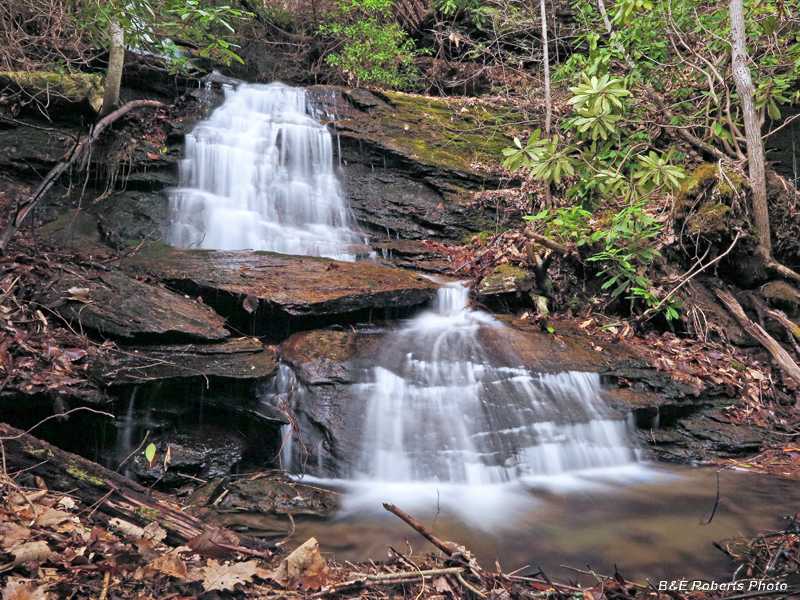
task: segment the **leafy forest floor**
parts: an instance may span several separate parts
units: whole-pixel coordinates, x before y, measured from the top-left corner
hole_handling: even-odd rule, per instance
[[[209,529],[184,544],[167,543],[167,533],[155,519],[143,528],[119,518],[109,519],[73,495],[17,486],[12,475],[3,473],[0,509],[0,573],[4,575],[3,600],[38,600],[88,598],[103,600],[117,598],[144,600],[238,598],[413,598],[419,600],[474,597],[501,600],[536,598],[603,600],[676,600],[726,597],[730,599],[795,597],[800,591],[797,566],[800,549],[800,523],[794,519],[783,532],[766,532],[752,539],[734,539],[718,547],[738,563],[736,582],[715,588],[703,581],[671,582],[672,588],[664,590],[663,582],[631,583],[618,573],[608,576],[578,569],[574,571],[592,576],[594,584],[582,587],[573,582],[553,582],[543,571],[524,576],[483,569],[465,547],[438,539],[394,506],[384,505],[429,539],[437,548],[437,554],[405,555],[390,547],[390,559],[381,562],[333,564],[323,558],[313,537],[289,554],[281,548],[250,550],[236,545],[238,541],[223,530]]]

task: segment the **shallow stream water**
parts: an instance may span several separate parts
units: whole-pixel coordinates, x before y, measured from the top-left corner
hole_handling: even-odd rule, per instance
[[[433,484],[409,484],[381,485],[315,481],[314,485],[327,485],[342,493],[340,510],[329,520],[298,520],[293,542],[300,543],[313,535],[319,540],[322,553],[338,561],[384,560],[388,555],[388,546],[407,554],[406,538],[417,557],[437,550],[398,518],[381,508],[384,501],[404,509],[440,538],[463,545],[475,555],[482,566],[491,569],[497,560],[504,572],[533,573],[541,567],[548,576],[564,580],[575,578],[589,585],[592,581],[560,565],[613,575],[615,564],[624,578],[641,583],[666,579],[703,579],[713,581],[731,581],[734,563],[711,543],[785,527],[800,505],[800,486],[795,480],[728,469],[720,473],[720,498],[712,521],[717,491],[717,468],[642,464],[578,476],[541,479],[527,478],[504,485],[456,486]]]

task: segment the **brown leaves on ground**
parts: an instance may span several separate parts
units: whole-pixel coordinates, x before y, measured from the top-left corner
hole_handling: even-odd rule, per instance
[[[5,390],[31,395],[40,393],[79,396],[97,393],[96,386],[89,382],[87,372],[90,362],[102,351],[95,345],[91,345],[87,337],[59,326],[59,321],[52,319],[49,308],[28,302],[34,292],[61,273],[61,263],[49,258],[47,253],[39,254],[22,251],[17,254],[8,253],[0,258],[0,379]]]
[[[245,584],[250,583],[256,576],[262,579],[270,578],[271,572],[258,566],[258,561],[254,560],[230,564],[221,564],[209,558],[207,565],[202,569],[203,581],[202,585],[206,591],[219,590],[231,591],[243,588]]]
[[[255,597],[255,581],[268,581],[273,572],[256,561],[233,557],[225,563],[204,559],[196,549],[189,546],[170,547],[164,543],[166,532],[156,521],[142,527],[119,518],[112,518],[105,524],[68,495],[49,493],[45,490],[19,490],[6,484],[0,504],[0,573],[8,574],[8,578],[0,581],[3,600],[49,600],[72,597],[98,597],[104,585],[104,575],[110,572],[108,597],[131,597],[165,598],[195,596],[206,591],[241,592],[248,588]],[[196,548],[206,553],[224,543],[240,544],[238,538],[229,532],[209,527],[209,534],[194,539]],[[225,548],[226,557],[240,554]]]
[[[731,459],[726,462],[728,466],[753,472],[769,473],[775,475],[781,475],[800,479],[800,442],[790,442],[777,447],[771,447],[764,450],[755,456],[745,459]]]
[[[286,588],[306,590],[311,589],[318,589],[327,583],[329,576],[329,570],[324,558],[320,555],[318,541],[312,537],[294,551],[282,561],[272,578],[276,582]]]
[[[706,593],[660,592],[648,586],[626,582],[618,573],[608,578],[592,574],[592,589],[557,583],[540,574],[524,576],[485,571],[464,547],[452,545],[456,552],[450,557],[402,555],[393,550],[392,559],[378,563],[337,565],[326,561],[313,537],[287,556],[263,560],[247,555],[248,550],[232,553],[225,561],[202,557],[192,546],[172,547],[164,543],[161,527],[154,522],[144,528],[115,520],[115,532],[110,531],[96,513],[65,495],[23,489],[25,497],[5,480],[0,480],[0,574],[0,590],[3,600],[55,600],[59,598],[123,598],[157,600],[201,598],[205,600],[279,598],[294,597],[300,600],[323,598],[351,599],[412,598],[420,600],[441,600],[481,597],[497,600],[524,600],[535,597],[550,598],[581,598],[588,600],[702,600],[721,597]],[[725,544],[723,549],[742,564],[746,575],[757,579],[770,568],[780,576],[792,574],[799,540],[795,521],[785,533],[762,535],[752,540],[734,540]],[[200,549],[226,543],[227,537],[217,529],[194,542]]]

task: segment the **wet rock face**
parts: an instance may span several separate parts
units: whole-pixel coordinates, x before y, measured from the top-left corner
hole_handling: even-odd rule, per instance
[[[503,149],[512,142],[503,133],[509,123],[520,118],[511,110],[478,103],[449,103],[441,99],[395,93],[381,93],[313,85],[308,91],[311,102],[320,112],[335,121],[333,126],[338,138],[349,200],[353,211],[362,227],[379,239],[384,235],[410,240],[427,239],[460,243],[476,232],[493,229],[496,215],[475,213],[463,191],[500,187],[506,183],[498,173]],[[497,129],[487,137],[479,128],[491,122]]]
[[[296,418],[296,422],[303,444],[294,443],[291,469],[301,472],[306,468],[310,474],[335,477],[343,476],[354,462],[363,436],[364,402],[356,387],[367,378],[369,368],[382,348],[384,335],[380,332],[365,332],[320,330],[295,334],[278,347],[281,360],[291,368],[298,380],[293,391],[287,399]]]
[[[380,242],[388,240],[437,240],[459,244],[476,232],[492,229],[493,225],[493,214],[482,215],[474,212],[469,204],[462,204],[455,195],[441,193],[429,183],[412,172],[405,172],[398,168],[371,167],[357,162],[355,158],[348,162],[343,172],[350,207],[363,230],[370,234],[372,240]]]
[[[243,382],[260,382],[274,376],[278,368],[274,353],[263,346],[260,341],[252,338],[234,338],[215,344],[199,344],[168,345],[127,348],[125,352],[110,351],[110,357],[98,370],[97,377],[114,386],[170,380],[212,378],[215,383],[230,386]]]
[[[86,328],[93,330],[101,337],[108,337],[129,341],[173,341],[188,340],[204,342],[221,340],[229,336],[224,319],[206,306],[159,287],[146,284],[120,274],[106,273],[102,274],[91,274],[86,277],[67,275],[61,278],[45,300],[66,320],[79,329]]]
[[[159,245],[118,262],[119,268],[132,276],[155,276],[170,286],[194,297],[202,297],[204,302],[228,318],[232,325],[243,331],[267,332],[278,337],[283,337],[293,328],[307,328],[354,319],[367,320],[374,310],[374,318],[383,317],[386,311],[399,310],[427,304],[436,292],[437,284],[417,275],[368,263],[347,263],[324,258],[288,256],[269,252],[186,250]],[[244,302],[247,298],[250,311],[246,310]]]
[[[730,402],[723,389],[709,388],[699,395],[687,384],[675,381],[669,375],[654,368],[649,360],[622,343],[602,343],[581,333],[577,324],[551,320],[556,335],[541,332],[527,322],[508,318],[508,328],[483,328],[477,337],[491,365],[526,368],[536,372],[590,371],[599,373],[605,384],[605,400],[622,413],[633,413],[641,445],[649,455],[670,461],[705,460],[738,456],[756,449],[758,433],[715,417],[719,406]],[[348,476],[349,467],[359,462],[367,402],[358,386],[370,377],[370,370],[380,356],[391,364],[391,350],[384,347],[385,332],[313,331],[295,334],[278,347],[282,361],[291,368],[297,379],[293,393],[288,397],[304,447],[301,462],[310,474],[335,477]],[[299,463],[293,463],[292,468],[297,471]]]
[[[502,134],[506,122],[520,120],[507,110],[475,103],[452,106],[441,100],[397,94],[378,94],[367,91],[315,86],[308,92],[321,120],[335,120],[342,170],[339,176],[346,188],[352,210],[361,228],[380,242],[386,237],[414,240],[428,239],[457,244],[476,233],[495,228],[495,214],[475,214],[464,191],[499,187],[502,183],[495,170],[510,139]],[[197,114],[211,107],[198,101],[182,121],[133,116],[111,136],[103,136],[94,152],[88,186],[74,186],[67,198],[51,196],[37,210],[37,218],[48,221],[79,205],[104,217],[123,239],[163,239],[169,224],[168,203],[162,192],[177,185],[184,137],[197,122]],[[6,148],[0,157],[0,170],[29,184],[37,182],[71,148],[73,129],[65,129],[63,134],[25,126],[10,126],[0,122],[0,139]],[[498,124],[498,131],[488,138],[479,128],[487,123]],[[102,199],[96,206],[86,200]]]
[[[193,478],[208,480],[224,476],[230,473],[233,466],[241,460],[246,447],[246,442],[242,437],[230,432],[217,429],[205,428],[202,432],[194,435],[188,434],[173,434],[157,438],[154,442],[157,447],[157,463],[150,469],[142,453],[138,454],[133,461],[133,472],[144,481],[159,481],[161,485],[174,486],[185,484]]]

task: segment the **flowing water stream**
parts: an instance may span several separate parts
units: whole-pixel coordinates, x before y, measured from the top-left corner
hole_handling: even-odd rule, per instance
[[[536,373],[525,368],[492,364],[478,337],[480,328],[505,328],[488,314],[469,309],[469,289],[463,283],[450,283],[440,288],[434,308],[409,322],[405,327],[388,336],[369,381],[359,390],[367,406],[363,455],[356,471],[356,478],[386,482],[445,482],[471,485],[496,484],[526,476],[545,476],[624,465],[638,461],[628,434],[628,423],[610,411],[601,398],[600,379],[596,373]]]
[[[170,242],[176,246],[231,250],[240,249],[266,250],[289,254],[323,256],[343,260],[354,260],[365,240],[354,229],[341,184],[335,173],[332,137],[327,129],[309,114],[305,90],[275,83],[268,85],[240,85],[235,91],[226,89],[226,100],[207,121],[201,122],[186,139],[186,157],[181,168],[181,186],[170,194],[171,223]]]
[[[675,467],[663,468],[641,463],[628,420],[605,405],[597,373],[538,373],[532,368],[496,362],[483,348],[480,333],[490,330],[502,338],[506,329],[490,315],[468,308],[468,290],[462,283],[443,284],[434,308],[387,334],[384,348],[353,393],[364,403],[362,444],[351,465],[342,465],[343,480],[313,480],[344,491],[340,512],[332,521],[299,523],[296,539],[314,535],[342,561],[382,557],[387,542],[399,546],[410,533],[381,511],[380,502],[395,502],[449,539],[467,544],[488,566],[498,556],[506,569],[587,560],[609,572],[614,562],[630,566],[634,576],[662,577],[689,562],[675,577],[720,573],[722,557],[708,555],[708,541],[775,523],[765,515],[788,509],[799,494],[781,493],[782,503],[772,511],[752,513],[769,489],[786,490],[782,482],[770,480],[769,486],[732,474],[737,502],[723,503],[715,527],[696,532],[712,508],[715,489],[709,472]],[[181,188],[172,192],[172,242],[179,246],[227,249],[256,249],[354,260],[363,241],[356,231],[335,173],[331,134],[310,115],[303,91],[272,83],[267,86],[243,85],[227,95],[226,102],[188,136]],[[285,364],[264,402],[289,407],[296,382]],[[300,472],[297,437],[287,425],[281,460],[284,466]],[[321,464],[303,465],[310,472],[325,473]],[[304,415],[295,415],[295,423],[302,425]]]

